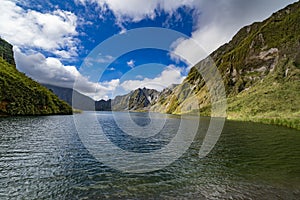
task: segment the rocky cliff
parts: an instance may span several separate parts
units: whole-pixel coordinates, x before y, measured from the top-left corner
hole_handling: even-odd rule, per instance
[[[139,89],[133,91],[126,95],[114,97],[116,98],[112,100],[112,110],[118,111],[127,110],[136,110],[134,111],[141,110],[147,110],[150,108],[151,104],[156,102],[158,98],[159,92],[155,90],[151,89],[143,88],[144,89],[139,88]]]

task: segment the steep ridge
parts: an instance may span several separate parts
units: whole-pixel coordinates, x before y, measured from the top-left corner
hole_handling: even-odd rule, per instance
[[[155,90],[146,88],[140,89],[135,90],[125,95],[115,97],[113,100],[109,99],[110,100],[103,100],[95,101],[91,98],[82,94],[77,91],[70,88],[65,88],[51,85],[47,84],[42,84],[54,93],[61,99],[67,102],[71,106],[76,109],[88,111],[112,111],[110,110],[119,111],[123,111],[127,110],[136,111],[149,110],[151,104],[156,102],[158,98],[159,92]]]
[[[190,113],[200,113],[203,115],[210,115],[210,111],[211,107],[210,98],[206,84],[199,72],[200,68],[206,65],[208,59],[212,59],[220,72],[224,81],[228,103],[228,118],[242,120],[258,121],[268,123],[279,124],[300,129],[300,39],[300,2],[297,2],[275,13],[269,18],[262,22],[255,23],[249,26],[242,28],[233,38],[230,42],[222,46],[214,52],[206,59],[202,61],[192,68],[187,77],[180,85],[175,88],[170,95],[161,95],[156,104],[151,107],[152,111],[171,113],[177,114],[189,112]]]
[[[152,103],[157,101],[159,93],[158,91],[151,89],[144,88],[142,89],[140,88],[133,91],[126,95],[114,97],[116,98],[112,100],[112,110],[116,111],[129,110],[136,111],[145,110],[149,110],[150,107]]]
[[[61,100],[55,95],[47,89],[23,74],[16,69],[14,58],[13,56],[12,45],[0,38],[0,115],[4,116],[17,115],[38,115],[61,114],[72,114],[72,108],[65,102]]]

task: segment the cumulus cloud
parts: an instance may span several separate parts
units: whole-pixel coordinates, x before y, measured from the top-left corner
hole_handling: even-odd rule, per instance
[[[111,71],[115,71],[116,69],[113,67],[109,67],[111,68],[107,68],[107,70]]]
[[[105,82],[97,83],[91,81],[77,70],[76,66],[65,65],[60,61],[66,59],[71,59],[77,56],[77,47],[79,41],[75,38],[79,35],[76,30],[77,24],[77,16],[71,12],[58,9],[51,12],[41,12],[23,8],[17,5],[15,0],[2,0],[0,10],[0,36],[14,45],[15,58],[18,69],[39,82],[58,86],[62,87],[73,88],[75,82],[78,91],[95,99],[107,99],[109,95],[119,84],[119,80],[117,79]],[[100,56],[96,62],[101,63],[108,63],[115,59],[111,55]],[[47,57],[43,54],[36,51],[40,50],[54,54],[56,57]]]
[[[14,48],[16,60],[16,63],[19,69],[37,81],[42,83],[54,85],[62,87],[73,88],[76,81],[76,85],[75,89],[82,93],[91,97],[96,100],[103,99],[108,99],[110,94],[112,93],[119,84],[119,80],[115,79],[108,82],[104,82],[98,83],[92,82],[86,77],[81,75],[75,66],[67,66],[63,65],[59,59],[52,57],[45,57],[42,53],[37,53],[29,55],[22,53],[20,49]]]
[[[185,78],[182,74],[182,68],[177,67],[173,65],[170,65],[160,74],[156,77],[152,79],[148,78],[145,78],[141,80],[129,80],[125,81],[119,85],[126,91],[131,91],[136,89],[145,87],[151,89],[155,89],[159,91],[171,85],[172,84],[177,84],[181,83],[184,79]],[[141,78],[143,77],[138,77]]]
[[[133,60],[131,60],[127,62],[127,64],[130,68],[134,68],[135,66],[135,61]]]
[[[116,0],[75,0],[75,2],[85,5],[88,3],[96,3],[100,6],[103,11],[110,9],[114,14],[119,22],[132,21],[136,22],[141,20],[145,18],[155,18],[157,14],[155,10],[160,9],[170,13],[174,12],[178,8],[183,5],[191,5],[197,0],[183,0],[179,1],[169,0],[128,0],[124,1]]]
[[[19,6],[13,0],[2,0],[0,10],[0,33],[1,37],[7,40],[11,43],[21,48],[35,48],[44,50],[53,53],[62,58],[69,58],[77,55],[77,45],[78,41],[75,38],[78,34],[76,30],[77,23],[77,19],[76,15],[68,11],[65,11],[58,9],[52,12],[47,13],[43,13],[33,10],[26,10]]]
[[[145,78],[141,75],[138,75],[134,78],[138,79],[142,79]]]
[[[103,64],[107,64],[111,63],[116,59],[113,56],[109,55],[105,55],[99,54],[96,58],[92,57],[88,57],[84,60],[85,64],[85,65],[90,66],[91,66],[96,63]],[[110,71],[112,71],[116,69],[112,68],[114,69]]]

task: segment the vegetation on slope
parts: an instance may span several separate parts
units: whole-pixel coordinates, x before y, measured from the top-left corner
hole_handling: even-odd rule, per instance
[[[8,116],[11,115],[38,115],[61,114],[72,114],[72,108],[68,104],[61,100],[47,89],[31,79],[27,77],[22,73],[17,70],[14,64],[12,46],[4,40],[0,39],[1,48],[0,49],[0,115]]]
[[[300,39],[300,2],[297,2],[274,14],[269,18],[263,22],[255,23],[240,30],[233,38],[231,42],[222,46],[210,55],[222,75],[228,99],[228,118],[232,119],[256,121],[267,123],[278,124],[300,129]],[[159,99],[157,104],[151,110],[172,113],[199,112],[203,115],[209,115],[211,106],[210,103],[210,97],[206,85],[199,72],[200,67],[206,66],[207,58],[192,68],[188,76],[181,85],[177,86],[170,95]]]
[[[293,63],[288,59],[277,65],[276,72],[256,84],[248,90],[242,92],[236,96],[228,98],[228,112],[229,118],[243,120],[283,125],[288,127],[300,129],[300,79],[300,69],[296,67]],[[288,67],[289,71],[286,71]]]

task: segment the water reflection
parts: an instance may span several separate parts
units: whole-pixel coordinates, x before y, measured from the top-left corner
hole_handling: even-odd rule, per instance
[[[190,148],[181,158],[165,169],[145,174],[126,174],[112,169],[99,162],[89,154],[82,144],[76,132],[72,116],[50,116],[42,117],[0,118],[0,199],[111,199],[122,198],[140,199],[159,198],[172,199],[176,198],[205,199],[297,199],[300,195],[300,136],[299,131],[284,128],[251,123],[227,122],[218,144],[208,157],[199,160],[198,154],[209,119],[202,119],[199,132]],[[160,148],[172,138],[172,131],[176,123],[176,117],[170,121],[170,133],[154,136],[152,146],[142,142],[133,142],[120,134],[114,126],[111,114],[107,113],[99,113],[98,119],[107,125],[107,133],[113,141],[127,150],[136,151],[152,150],[156,148]],[[140,137],[138,141],[144,141]]]

